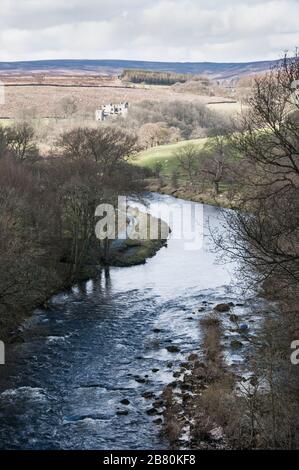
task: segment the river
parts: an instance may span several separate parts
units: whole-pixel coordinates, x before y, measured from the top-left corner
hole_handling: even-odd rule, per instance
[[[169,444],[160,437],[160,427],[153,422],[157,417],[146,414],[152,403],[141,394],[151,391],[158,397],[165,385],[173,380],[173,373],[188,353],[200,349],[201,336],[198,321],[200,313],[193,313],[204,301],[213,304],[225,301],[238,301],[240,294],[234,281],[234,265],[216,263],[215,248],[209,234],[208,226],[219,227],[219,210],[211,206],[202,206],[204,219],[204,242],[201,250],[185,250],[184,240],[172,240],[144,265],[127,268],[111,268],[100,273],[97,278],[74,286],[70,291],[61,293],[50,299],[50,309],[37,309],[31,318],[25,322],[23,330],[24,343],[10,345],[6,352],[6,365],[2,366],[0,390],[0,448],[5,449],[167,449]],[[148,196],[153,214],[162,203],[174,211],[174,219],[182,204],[195,204],[165,196],[154,194]],[[179,346],[181,352],[174,354],[166,350],[170,344]],[[125,398],[130,404],[121,404]]]

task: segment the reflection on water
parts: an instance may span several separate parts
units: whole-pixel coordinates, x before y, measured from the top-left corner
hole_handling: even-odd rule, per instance
[[[6,367],[1,368],[0,409],[0,448],[43,449],[107,449],[168,448],[159,435],[159,428],[153,421],[158,418],[145,413],[152,405],[152,401],[143,398],[144,392],[151,392],[158,398],[165,384],[173,380],[173,372],[187,353],[200,347],[199,314],[193,311],[204,301],[213,303],[226,299],[235,300],[237,288],[231,285],[234,265],[216,265],[213,243],[208,234],[207,221],[213,226],[218,226],[219,211],[214,207],[204,206],[204,243],[202,249],[194,251],[184,250],[184,240],[169,240],[168,245],[144,265],[128,268],[115,268],[103,270],[96,279],[74,286],[69,293],[62,293],[52,298],[49,310],[38,309],[28,322],[23,334],[26,342],[8,347]],[[162,202],[170,207],[180,206],[183,202],[168,196],[150,195],[151,211],[156,214]],[[171,343],[179,346],[180,352],[175,355],[166,349]],[[130,402],[125,404],[120,402],[125,399]]]

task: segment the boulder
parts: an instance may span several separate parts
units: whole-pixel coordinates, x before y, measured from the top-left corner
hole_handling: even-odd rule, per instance
[[[119,410],[115,413],[120,416],[124,416],[128,415],[129,411],[128,413],[128,410]]]
[[[179,347],[175,345],[170,345],[172,346],[167,346],[167,348],[166,348],[168,352],[175,353],[176,353],[180,352],[180,348]]]
[[[146,410],[146,413],[150,416],[152,416],[158,414],[158,410],[157,409],[153,407],[154,408],[149,408],[151,409]]]
[[[159,408],[163,406],[164,406],[165,402],[164,404],[164,400],[160,399],[159,399],[154,402],[154,406],[155,408]]]
[[[163,420],[160,418],[155,419],[153,422],[155,423],[153,424],[160,425],[163,423]]]
[[[249,330],[249,326],[245,323],[241,323],[243,324],[240,324],[239,329],[241,333],[244,333],[248,331]]]
[[[239,349],[243,346],[242,342],[239,341],[235,339],[231,341],[231,347],[234,349]]]
[[[136,382],[141,383],[145,383],[146,381],[147,380],[143,378],[138,376],[135,376],[134,378]]]
[[[182,362],[180,366],[182,370],[184,370],[188,369],[188,370],[192,369],[192,364],[189,362],[184,362],[183,364]]]
[[[154,399],[155,397],[155,393],[151,391],[147,391],[143,393],[142,396],[143,398],[148,399]]]
[[[176,388],[178,386],[178,382],[176,381],[174,381],[168,384],[168,386],[172,388]]]
[[[219,304],[214,307],[214,311],[220,312],[221,313],[230,311],[230,310],[233,305],[232,305],[228,303],[222,303],[220,304]]]
[[[130,403],[131,402],[127,399],[123,399],[119,402],[124,405],[129,405]]]

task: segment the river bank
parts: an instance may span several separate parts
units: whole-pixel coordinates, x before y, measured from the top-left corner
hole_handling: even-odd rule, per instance
[[[151,224],[158,223],[160,227],[159,238],[152,240],[149,238],[143,239],[139,237],[132,239],[129,238],[118,240],[112,243],[109,255],[109,259],[105,259],[101,256],[99,251],[100,247],[93,246],[86,263],[77,270],[75,275],[69,276],[71,266],[66,262],[60,262],[58,268],[59,276],[55,279],[54,284],[50,283],[41,291],[34,293],[25,305],[20,306],[16,305],[14,311],[9,315],[0,315],[0,329],[1,333],[0,340],[6,343],[13,343],[22,342],[22,337],[20,334],[20,327],[26,318],[31,315],[33,310],[41,306],[47,308],[49,299],[53,296],[63,291],[68,291],[77,282],[82,282],[96,277],[101,270],[110,266],[127,267],[143,264],[157,253],[167,242],[167,238],[160,236],[164,233],[169,233],[169,229],[164,222],[155,218],[151,215],[138,210],[136,213],[136,225],[140,224],[147,223],[149,228]],[[64,259],[65,253],[60,253],[59,258]]]
[[[163,392],[163,420],[162,432],[170,442],[173,449],[274,449],[283,448],[294,449],[298,448],[298,430],[295,418],[298,412],[298,375],[289,360],[289,335],[287,331],[281,332],[286,325],[281,317],[278,305],[261,299],[260,303],[246,301],[242,304],[230,302],[216,305],[203,303],[196,312],[200,314],[198,325],[201,332],[201,345],[199,349],[185,358],[173,375],[175,380],[166,386]],[[290,319],[288,327],[294,329],[294,319]]]
[[[246,411],[241,406],[237,391],[239,382],[250,385],[253,379],[252,371],[246,361],[252,352],[251,344],[257,334],[257,325],[260,321],[260,317],[254,313],[254,306],[229,302],[215,305],[203,303],[197,310],[200,316],[197,327],[201,330],[202,335],[201,346],[198,352],[189,355],[174,374],[175,381],[171,382],[163,391],[164,403],[164,420],[162,432],[166,435],[174,448],[215,449],[226,449],[238,447],[243,447],[244,429],[240,433],[244,420],[242,413]],[[238,402],[239,409],[235,406]]]
[[[168,195],[181,199],[214,206],[222,208],[232,209],[236,209],[238,205],[237,198],[236,194],[232,195],[229,191],[224,191],[217,195],[214,194],[212,190],[201,191],[196,188],[192,188],[189,184],[189,186],[184,185],[174,188],[170,181],[162,181],[156,178],[148,178],[147,181],[147,190],[151,192],[159,192],[157,193]]]

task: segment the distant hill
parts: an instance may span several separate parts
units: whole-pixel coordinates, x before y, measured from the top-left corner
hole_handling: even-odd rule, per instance
[[[120,60],[43,60],[41,61],[4,62],[0,62],[0,74],[19,73],[35,73],[39,72],[44,73],[87,73],[110,74],[119,74],[125,69],[133,69],[172,72],[178,73],[203,74],[216,79],[231,79],[250,74],[264,72],[274,65],[279,61],[268,61],[237,63],[194,62],[156,62],[142,61]]]

